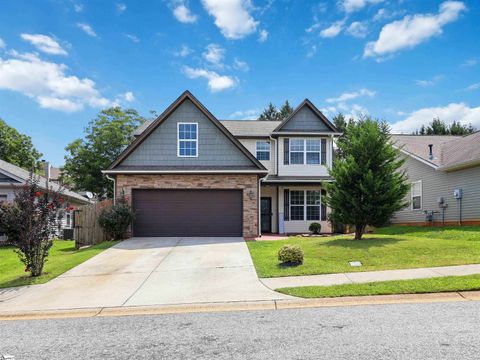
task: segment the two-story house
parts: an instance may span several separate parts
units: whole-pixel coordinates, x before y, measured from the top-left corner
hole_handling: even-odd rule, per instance
[[[334,137],[340,135],[331,122],[308,100],[303,101],[288,118],[281,122],[277,121],[218,120],[187,90],[176,100],[154,121],[145,123],[136,133],[136,138],[104,172],[114,181],[115,197],[126,195],[136,213],[132,228],[133,236],[235,236],[254,237],[262,233],[306,233],[311,222],[322,223],[322,232],[331,232],[331,227],[327,219],[328,210],[322,200],[324,193],[322,183],[333,180],[328,176],[328,169],[332,164]]]

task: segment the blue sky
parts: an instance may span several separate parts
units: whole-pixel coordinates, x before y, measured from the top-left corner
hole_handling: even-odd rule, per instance
[[[187,88],[220,119],[254,118],[270,101],[279,105],[287,98],[294,106],[307,97],[330,118],[340,111],[353,116],[364,113],[390,121],[395,132],[409,132],[437,116],[449,122],[456,120],[480,127],[480,7],[479,1],[347,0],[328,1],[272,0],[169,0],[143,1],[5,0],[0,2],[0,117],[23,133],[30,135],[37,148],[55,165],[62,165],[65,145],[83,135],[83,129],[101,108],[113,105],[132,107],[148,118],[150,109],[160,112]]]

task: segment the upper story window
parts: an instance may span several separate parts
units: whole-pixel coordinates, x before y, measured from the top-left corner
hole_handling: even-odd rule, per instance
[[[269,161],[270,159],[270,142],[268,141],[257,141],[256,144],[256,157],[258,160],[262,160]]]
[[[326,165],[326,139],[290,139],[289,144],[289,148],[290,164],[302,164],[315,165],[319,164]]]
[[[198,123],[178,123],[177,131],[178,155],[180,157],[198,157]]]
[[[420,180],[421,181],[416,181],[411,183],[411,198],[412,210],[421,210],[422,208],[422,181]]]

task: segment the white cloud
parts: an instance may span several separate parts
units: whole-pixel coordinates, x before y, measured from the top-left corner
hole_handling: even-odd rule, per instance
[[[83,11],[83,4],[76,3],[78,4],[74,4],[74,11],[78,13]]]
[[[186,66],[183,69],[183,71],[188,78],[193,79],[199,78],[203,78],[208,80],[208,88],[213,92],[217,92],[225,90],[236,87],[238,83],[237,79],[233,77],[224,75],[220,75],[216,72],[204,69],[198,68],[193,68]]]
[[[377,40],[367,43],[364,50],[364,57],[380,57],[390,55],[403,49],[412,48],[429,39],[442,33],[442,27],[451,22],[457,20],[461,12],[465,11],[466,7],[463,2],[457,1],[445,1],[440,5],[438,14],[418,14],[405,16],[402,20],[398,20],[385,25],[382,29]]]
[[[377,11],[373,18],[373,21],[379,22],[385,20],[391,19],[405,13],[405,11],[401,10],[396,11],[392,11],[385,8],[382,8]]]
[[[459,122],[463,125],[472,124],[475,128],[480,128],[480,106],[471,108],[464,103],[451,103],[443,107],[437,107],[423,108],[410,113],[406,119],[394,123],[391,127],[392,133],[411,133],[419,128],[423,125],[427,125],[435,118],[439,118],[449,124],[455,121]]]
[[[117,12],[122,13],[127,9],[127,6],[123,3],[116,3],[116,6]]]
[[[198,17],[190,11],[190,9],[182,2],[180,2],[176,1],[173,6],[173,14],[175,18],[179,21],[183,23],[192,23],[196,22]]]
[[[85,23],[76,23],[77,27],[81,29],[83,31],[88,35],[94,37],[98,37],[96,33],[90,25]]]
[[[365,88],[360,89],[360,90],[352,92],[347,92],[343,93],[338,97],[325,99],[329,103],[344,103],[344,102],[364,96],[371,97],[375,96],[376,92]]]
[[[459,66],[464,67],[471,67],[477,65],[478,61],[478,59],[472,58],[473,59],[468,59],[463,63]]]
[[[352,13],[358,11],[362,9],[366,6],[370,4],[376,4],[384,1],[382,0],[339,0],[338,5],[341,9],[347,13]]]
[[[67,66],[63,64],[59,64],[42,60],[35,54],[28,53],[24,54],[20,54],[13,50],[9,53],[14,57],[7,59],[0,58],[0,89],[4,89],[21,93],[35,100],[41,107],[63,111],[70,112],[81,110],[86,105],[93,107],[104,107],[109,106],[113,103],[106,98],[102,97],[93,80],[86,78],[81,79],[75,76],[66,74]]]
[[[215,24],[226,38],[231,39],[240,39],[250,34],[255,32],[259,23],[251,16],[250,12],[253,8],[251,0],[202,0],[202,3],[206,11],[215,18]]]
[[[415,83],[420,86],[425,87],[427,87],[435,85],[444,77],[440,75],[437,75],[430,79],[419,80],[415,80]]]
[[[480,89],[480,83],[475,83],[465,88],[466,91],[474,91]]]
[[[136,35],[130,34],[124,34],[124,36],[131,40],[131,41],[135,43],[139,43],[140,41],[140,37],[139,39]]]
[[[310,46],[306,54],[307,58],[311,58],[311,57],[315,56],[315,53],[316,55],[318,48],[316,47],[318,46],[314,44]]]
[[[136,100],[134,95],[133,92],[129,91],[123,94],[119,95],[119,98],[127,102],[132,102]]]
[[[204,59],[213,65],[220,67],[223,67],[223,62],[225,53],[225,49],[216,44],[209,44],[206,48],[206,50],[202,55]]]
[[[188,47],[187,45],[183,44],[180,49],[180,50],[174,53],[175,56],[180,57],[185,57],[193,53],[193,50]]]
[[[257,119],[260,114],[262,110],[257,108],[256,109],[252,109],[236,111],[229,115],[229,119],[231,119],[244,120]]]
[[[246,72],[249,71],[250,68],[248,64],[244,61],[238,60],[240,59],[235,58],[234,60],[233,67],[234,69]]]
[[[2,38],[0,38],[0,49],[5,48],[6,46],[6,44]]]
[[[55,55],[67,55],[67,51],[65,51],[62,47],[56,40],[49,36],[40,34],[28,34],[24,33],[20,35],[22,39],[28,42],[34,46],[39,50],[45,53]]]
[[[263,29],[259,31],[259,34],[258,41],[263,43],[264,42],[268,39],[269,34],[267,30]]]
[[[332,38],[337,36],[343,29],[344,25],[344,21],[337,21],[327,28],[326,28],[321,31],[320,32],[320,36],[324,38]]]
[[[356,21],[351,23],[349,27],[346,29],[347,33],[357,38],[365,38],[368,32],[368,28],[366,24],[363,22],[361,22]]]

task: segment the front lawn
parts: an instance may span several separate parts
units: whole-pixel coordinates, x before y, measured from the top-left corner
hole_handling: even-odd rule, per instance
[[[299,297],[306,298],[338,297],[351,296],[383,295],[444,292],[480,290],[480,275],[471,275],[467,276],[456,276],[409,280],[375,282],[360,284],[348,284],[329,286],[319,286],[297,287],[276,289],[276,291],[286,294]]]
[[[260,277],[272,277],[368,271],[456,265],[480,263],[480,226],[450,227],[439,228],[409,227],[392,227],[377,229],[374,234],[365,234],[363,240],[353,240],[353,236],[340,236],[315,238],[293,237],[286,240],[276,241],[265,241],[247,242],[257,272]],[[301,246],[305,253],[304,264],[296,267],[281,267],[277,259],[277,251],[285,244],[295,244]],[[363,267],[350,267],[349,261],[362,261]]]
[[[76,250],[74,241],[62,240],[55,240],[45,264],[43,275],[35,278],[29,277],[27,273],[24,271],[25,267],[20,261],[17,254],[14,251],[14,247],[0,247],[0,288],[44,283],[62,274],[72,268],[96,255],[115,244],[117,242],[111,241],[104,242],[87,248]]]

